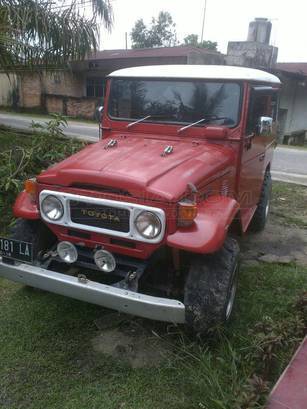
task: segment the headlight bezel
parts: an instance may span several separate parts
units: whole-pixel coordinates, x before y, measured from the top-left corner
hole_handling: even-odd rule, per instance
[[[161,234],[163,226],[162,222],[160,218],[155,212],[148,210],[143,209],[145,210],[143,210],[137,214],[134,220],[134,229],[135,227],[137,233],[143,238],[147,240],[154,240],[158,238]],[[141,230],[138,225],[138,219],[142,217],[145,218],[147,217],[149,222],[148,223],[148,227],[150,226],[154,226],[155,231],[154,235],[145,234],[145,229]],[[155,226],[153,222],[158,222]],[[144,224],[144,219],[143,222]]]
[[[54,195],[52,195],[50,194],[43,198],[40,208],[42,213],[46,219],[52,222],[58,222],[63,218],[64,214],[64,207],[62,202],[59,198]],[[58,212],[59,210],[59,216],[55,218],[56,217],[50,217],[49,213],[54,210],[55,208],[53,210],[51,209],[48,211],[45,210],[44,205],[44,204],[48,199],[50,200],[51,199],[52,200],[59,205]]]

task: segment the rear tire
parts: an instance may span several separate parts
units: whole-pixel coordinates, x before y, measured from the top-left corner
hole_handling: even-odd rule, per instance
[[[266,170],[263,183],[259,202],[255,213],[252,219],[250,226],[250,230],[253,232],[259,232],[264,229],[269,216],[272,187],[272,182],[271,175],[269,170]]]
[[[228,237],[225,241],[221,249],[215,253],[206,255],[201,255],[197,256],[192,260],[184,291],[184,302],[186,309],[186,321],[188,326],[197,336],[206,333],[211,328],[224,323],[230,319],[232,313],[236,292],[238,275],[239,257],[239,246],[235,239]]]

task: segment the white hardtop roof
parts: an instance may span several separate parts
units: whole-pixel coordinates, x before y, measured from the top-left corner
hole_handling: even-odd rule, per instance
[[[119,77],[142,78],[174,78],[197,79],[208,79],[231,80],[239,80],[263,82],[267,82],[276,84],[280,84],[279,78],[267,72],[255,69],[241,67],[217,65],[156,65],[152,66],[144,66],[121,69],[113,72],[108,77]]]

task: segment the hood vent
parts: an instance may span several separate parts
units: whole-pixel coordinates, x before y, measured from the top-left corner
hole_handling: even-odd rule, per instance
[[[117,140],[113,139],[111,139],[104,147],[104,149],[107,149],[112,148],[117,146]]]
[[[162,154],[160,155],[163,157],[164,157],[171,154],[171,152],[172,154],[174,150],[173,146],[169,145],[164,149],[164,150]]]

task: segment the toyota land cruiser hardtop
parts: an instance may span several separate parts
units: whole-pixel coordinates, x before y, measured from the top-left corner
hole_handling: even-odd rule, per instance
[[[280,82],[273,74],[253,69],[224,66],[171,65],[136,67],[115,71],[107,77],[105,99],[101,125],[102,137],[97,143],[91,144],[76,154],[44,171],[34,179],[27,180],[14,205],[16,220],[11,236],[0,240],[0,276],[31,286],[134,315],[161,321],[186,324],[196,333],[204,333],[211,327],[227,321],[231,317],[236,292],[239,260],[239,247],[235,237],[251,230],[258,231],[264,228],[269,212],[271,188],[271,167],[276,134],[277,101]]]

